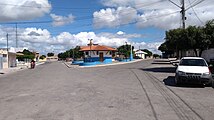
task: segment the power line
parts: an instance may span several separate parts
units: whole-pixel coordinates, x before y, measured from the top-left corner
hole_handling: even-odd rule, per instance
[[[166,13],[168,14],[163,14],[155,16],[146,17],[147,20],[151,20],[157,18],[159,18],[174,14],[181,12],[179,11],[173,11],[175,12]],[[122,26],[136,24],[137,23],[146,22],[143,20],[139,21],[135,21],[130,23],[124,24],[120,24],[116,26],[113,27],[118,27]],[[93,24],[87,24],[83,25],[78,25],[74,27],[79,28],[93,26]],[[95,29],[100,29],[104,30],[105,29],[109,29],[107,28],[97,28]],[[17,35],[20,36],[25,36],[27,35],[21,34]],[[52,35],[59,35],[57,34],[49,34]],[[88,31],[90,30],[94,30],[92,29],[88,29]],[[44,35],[39,35],[42,36]],[[100,21],[99,23],[101,23]],[[11,33],[10,35],[12,35]]]
[[[185,9],[187,11],[189,9],[199,4],[206,0],[199,0],[199,1],[197,1],[196,0],[190,4],[190,6]],[[194,2],[195,2],[195,3]],[[194,4],[193,3],[194,3]]]
[[[50,21],[36,21],[22,22],[18,22],[18,24],[24,24],[39,23],[45,23],[58,22],[62,22],[60,21],[52,21],[48,20]],[[178,13],[180,11],[175,11],[175,12],[164,14],[156,16],[146,17],[147,21],[148,20],[160,17],[165,16],[172,14]],[[134,21],[134,22],[126,24],[120,24],[117,26],[122,26],[126,25],[135,24],[138,22],[138,23],[141,22],[146,22],[144,21]],[[91,16],[83,16],[83,17],[76,19],[79,20],[92,19]],[[84,27],[91,26],[94,24],[88,24],[84,25],[80,25],[79,27]],[[7,24],[17,24],[17,22],[11,22],[9,23],[4,23]],[[166,0],[161,0],[157,2],[155,2],[152,4],[155,4]],[[129,12],[131,11],[127,11],[125,12]],[[132,13],[128,13],[126,14],[130,14]],[[102,28],[98,28],[96,29],[100,29]],[[152,3],[149,4],[150,6]]]
[[[0,6],[6,6],[4,5],[17,7],[24,8],[49,8],[60,9],[64,10],[62,9],[66,10],[71,9],[78,9],[76,10],[84,9],[82,10],[86,9],[84,10],[92,9],[92,7],[59,7],[49,6],[51,7],[46,6],[48,7],[42,6],[38,6],[24,5],[11,4],[5,3],[0,3]],[[143,4],[144,8],[146,6],[148,6],[158,3],[165,1],[168,1],[166,0],[159,0],[159,1],[148,3],[144,3],[138,4],[135,6],[141,6],[141,4]],[[94,8],[102,9],[100,7],[93,7]]]
[[[181,0],[181,2],[182,6],[180,6],[171,0],[168,1],[170,2],[181,9],[182,19],[183,29],[185,29],[185,22],[186,18],[185,13],[188,9],[192,8],[197,5],[203,2],[205,0],[198,0],[200,1],[194,0],[191,4],[190,2],[190,6],[186,8],[185,7],[185,0]],[[197,15],[195,11],[196,17]],[[199,17],[196,18],[201,19]]]
[[[191,5],[189,6],[193,9],[192,10],[194,13],[196,17],[199,21],[200,22],[202,23],[200,24],[204,24],[204,23],[199,17],[195,11],[193,7],[191,7]],[[189,2],[189,4],[191,4],[190,0],[188,0]]]
[[[28,21],[14,22],[0,22],[0,24],[38,24],[45,23],[60,22],[64,22],[62,21],[56,21],[52,20],[49,20],[45,21]],[[145,4],[142,6],[142,4],[140,8],[144,8],[143,7],[153,5],[164,1],[168,1],[166,0],[161,0],[151,3]],[[85,20],[92,19],[93,16],[82,16],[84,17],[80,17],[76,19],[74,20],[76,21]],[[126,11],[124,12],[123,10],[123,13],[128,14],[133,14],[129,12],[132,12],[130,11]],[[10,4],[6,4],[6,5],[10,5],[19,6],[19,5]],[[23,6],[26,7],[34,7],[32,6]],[[2,5],[1,3],[0,5]],[[3,5],[5,5],[4,3]],[[138,5],[140,5],[139,3]]]
[[[53,7],[49,7],[47,6],[48,7],[42,6],[37,6],[23,5],[12,4],[4,3],[0,3],[0,6],[6,6],[4,5],[17,7],[24,8],[51,8]],[[77,10],[82,9],[86,9],[87,10],[92,8],[87,7],[89,8],[78,8],[72,7],[74,8],[68,7],[70,8],[66,7],[54,7],[54,9],[66,9],[64,10],[71,9],[79,9]],[[98,8],[98,7],[97,6],[97,8]]]

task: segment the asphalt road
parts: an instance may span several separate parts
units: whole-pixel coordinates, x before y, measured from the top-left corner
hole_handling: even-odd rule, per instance
[[[174,72],[175,68],[171,65],[164,61],[158,61],[154,63],[150,60],[140,62],[122,65],[111,66],[91,68],[68,68],[61,62],[48,63],[38,66],[34,69],[30,69],[21,71],[7,75],[0,75],[0,120],[214,120],[214,91],[211,87],[191,86],[184,86],[176,87],[174,84]]]

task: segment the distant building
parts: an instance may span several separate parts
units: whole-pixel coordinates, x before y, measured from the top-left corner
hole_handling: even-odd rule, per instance
[[[203,51],[201,57],[203,57],[206,61],[211,62],[211,60],[214,61],[214,48],[207,50],[205,50]]]
[[[142,59],[143,59],[147,58],[145,57],[147,53],[141,50],[136,50],[135,55],[136,56],[137,56]]]
[[[16,53],[12,51],[9,50],[8,52],[7,49],[3,48],[0,48],[0,69],[2,69],[12,67],[16,67]]]
[[[49,56],[46,57],[46,61],[58,61],[58,56],[56,55],[52,56],[47,57]]]
[[[33,53],[35,56],[34,61],[38,62],[40,59],[39,60],[40,55],[39,52],[33,52]]]
[[[88,44],[88,46],[82,46],[80,49],[80,51],[84,52],[84,62],[98,62],[111,63],[112,61],[112,56],[114,51],[115,53],[116,49],[114,48],[102,45],[94,44]]]

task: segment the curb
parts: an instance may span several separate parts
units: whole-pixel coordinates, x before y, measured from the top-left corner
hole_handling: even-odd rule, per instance
[[[127,62],[121,62],[108,64],[104,64],[92,66],[82,66],[76,65],[76,66],[68,63],[66,62],[63,63],[67,66],[65,67],[72,68],[90,68],[101,67],[108,66],[119,65],[133,63],[146,60],[150,60],[148,59],[138,59],[140,60],[136,60]]]

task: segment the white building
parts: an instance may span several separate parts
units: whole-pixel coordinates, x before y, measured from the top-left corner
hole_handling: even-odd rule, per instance
[[[139,50],[138,49],[135,53],[135,56],[137,56],[141,58],[141,59],[145,59],[145,56],[147,53],[143,51]]]
[[[84,52],[84,62],[98,62],[111,63],[112,61],[112,56],[114,51],[115,53],[116,49],[114,48],[102,45],[94,44],[88,44],[88,46],[82,46],[80,50],[80,51]]]
[[[3,48],[1,49],[0,50],[0,69],[2,69],[12,67],[16,67],[16,53],[10,50],[8,52],[7,49]]]

